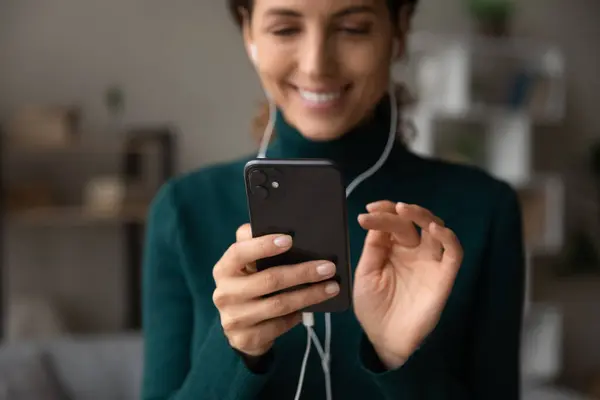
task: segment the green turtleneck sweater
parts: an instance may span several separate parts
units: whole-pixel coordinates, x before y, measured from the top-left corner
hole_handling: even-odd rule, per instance
[[[347,201],[352,267],[356,267],[366,233],[356,222],[368,203],[384,199],[416,204],[425,207],[441,218],[457,235],[464,249],[464,260],[438,325],[406,363],[398,369],[385,371],[352,311],[332,315],[331,377],[334,399],[440,400],[453,399],[511,400],[519,398],[519,350],[524,282],[524,260],[520,209],[516,193],[506,184],[477,169],[416,156],[398,142],[385,165],[372,177],[360,185]],[[306,342],[306,333],[301,325],[279,338],[273,348],[273,358],[265,373],[254,373],[228,344],[211,296],[215,287],[212,275],[213,266],[235,239],[236,228],[249,221],[244,190],[243,167],[251,157],[204,168],[176,178],[164,185],[155,199],[149,216],[143,272],[143,315],[145,350],[142,395],[143,400],[254,399],[294,399]],[[279,114],[276,129],[277,135],[266,156],[284,158],[329,158],[340,165],[347,183],[374,163],[384,149],[389,127],[387,102],[383,101],[377,108],[373,119],[336,140],[328,142],[310,142],[287,124]],[[313,350],[308,365],[301,398],[313,400],[325,398],[324,378],[318,354]],[[316,315],[316,332],[323,339],[323,318]]]

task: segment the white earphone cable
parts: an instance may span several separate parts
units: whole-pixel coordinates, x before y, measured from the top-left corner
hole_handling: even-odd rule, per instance
[[[276,107],[274,102],[271,98],[267,92],[265,92],[269,105],[269,120],[261,141],[259,149],[257,158],[266,158],[266,153],[273,133],[276,116]]]
[[[304,377],[304,371],[305,371],[309,356],[311,347],[311,337],[310,330],[307,329],[307,343],[301,367],[301,373],[298,384],[294,400],[299,400],[300,398],[303,385]]]
[[[310,354],[311,344],[314,343],[320,357],[325,378],[326,390],[326,400],[332,400],[332,392],[330,371],[331,349],[332,332],[331,321],[331,313],[325,313],[325,347],[321,345],[320,341],[313,328],[314,324],[314,315],[311,313],[303,313],[303,323],[307,331],[307,345],[301,366],[300,376],[296,393],[295,400],[299,400],[301,393],[304,380],[307,363]],[[380,157],[374,165],[358,176],[350,183],[346,189],[346,199],[363,182],[377,172],[384,164],[387,160],[393,148],[397,134],[398,120],[398,108],[394,84],[391,80],[389,89],[390,103],[390,128],[387,143]],[[267,150],[273,133],[276,116],[276,107],[270,96],[265,92],[269,102],[269,121],[262,138],[258,154],[258,158],[266,158]]]

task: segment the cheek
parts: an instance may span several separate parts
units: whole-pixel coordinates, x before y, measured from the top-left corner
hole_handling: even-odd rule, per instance
[[[290,51],[280,51],[272,51],[268,52],[268,56],[262,57],[259,60],[258,73],[263,85],[274,94],[280,82],[289,78],[294,69],[294,58]]]
[[[373,43],[346,49],[340,58],[343,72],[344,70],[354,80],[357,85],[364,86],[385,82],[387,79],[390,68],[390,61],[386,51]]]

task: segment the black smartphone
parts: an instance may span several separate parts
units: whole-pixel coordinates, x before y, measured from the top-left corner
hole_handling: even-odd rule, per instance
[[[340,292],[337,296],[303,311],[310,312],[338,312],[347,310],[351,306],[352,286],[345,189],[342,176],[339,169],[331,161],[318,159],[256,159],[248,162],[244,170],[248,208],[253,236],[258,237],[269,234],[282,233],[292,235],[293,245],[290,250],[280,255],[259,260],[257,264],[257,271],[275,266],[290,265],[313,260],[329,260],[336,265],[337,271],[334,279],[340,284]]]

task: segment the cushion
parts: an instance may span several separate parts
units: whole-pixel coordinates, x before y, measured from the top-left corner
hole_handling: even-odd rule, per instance
[[[46,355],[42,353],[24,353],[22,357],[16,357],[4,358],[0,364],[0,400],[31,400],[35,399],[56,400],[69,400],[65,392],[55,376],[50,362]]]

